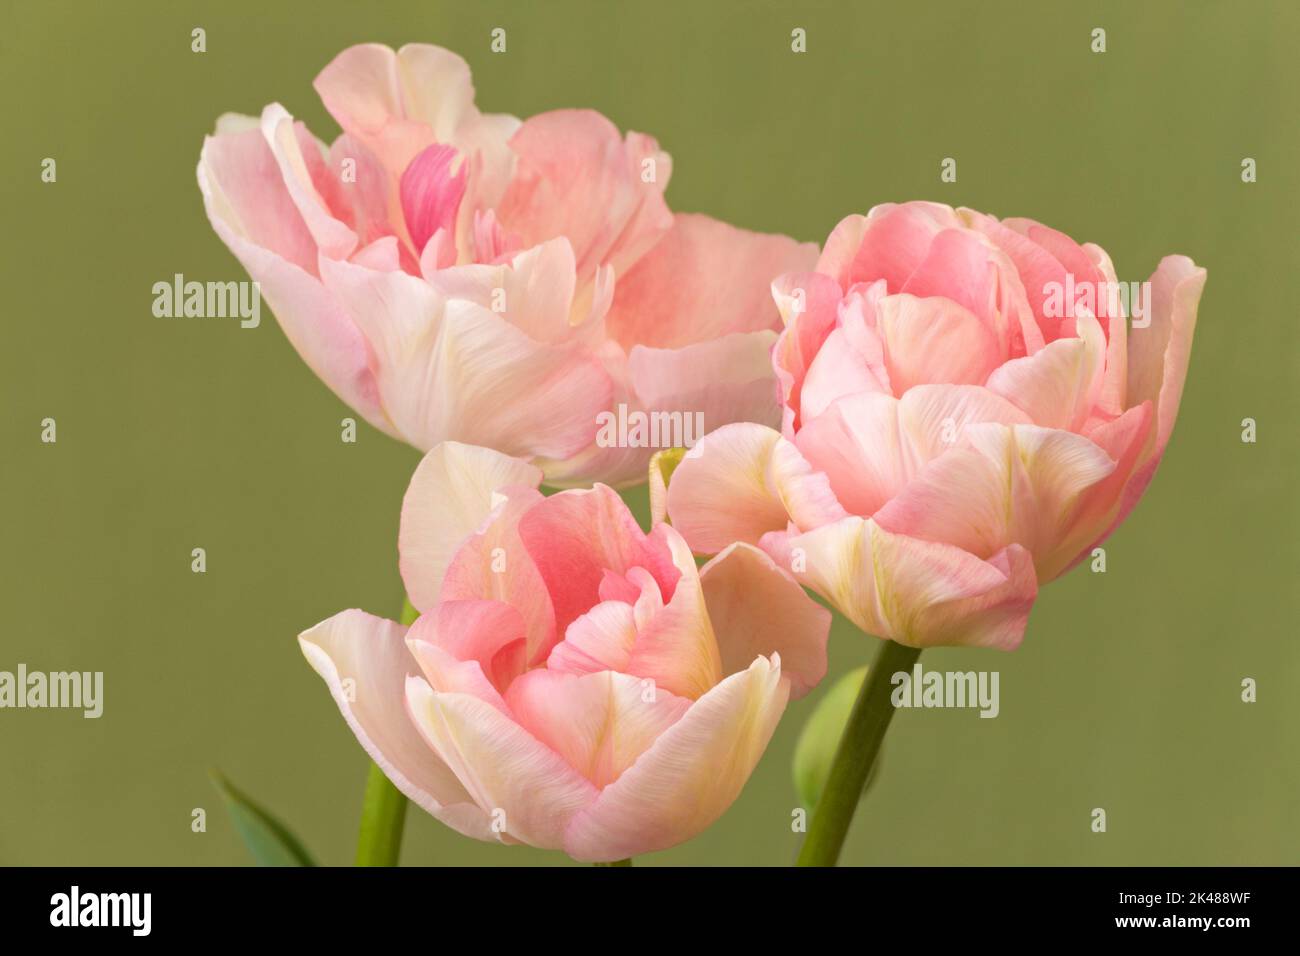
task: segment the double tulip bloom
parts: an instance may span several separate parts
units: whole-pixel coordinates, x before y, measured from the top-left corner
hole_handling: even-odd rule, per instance
[[[1039,587],[1077,563],[1114,530],[1140,498],[1164,453],[1177,415],[1205,273],[1184,256],[1167,256],[1151,278],[1150,314],[1129,330],[1115,272],[1105,251],[1027,219],[1003,219],[931,203],[885,205],[842,221],[830,235],[814,272],[781,276],[772,287],[787,323],[773,355],[785,407],[781,432],[759,424],[725,425],[696,445],[675,470],[665,500],[673,524],[697,552],[710,553],[738,540],[760,546],[865,631],[917,647],[951,644],[1015,648]]]
[[[334,392],[377,428],[424,451],[447,439],[486,446],[538,463],[551,485],[642,481],[650,451],[600,444],[598,423],[603,413],[701,412],[705,429],[733,421],[779,422],[768,355],[781,324],[767,285],[780,272],[812,268],[816,246],[736,228],[703,215],[673,214],[663,200],[672,161],[650,136],[620,131],[593,111],[560,110],[524,120],[478,111],[466,62],[438,46],[410,45],[396,51],[373,43],[344,50],[316,79],[315,88],[344,133],[327,148],[277,103],[257,118],[226,115],[204,145],[197,175],[213,228],[257,282],[292,345]]]
[[[807,585],[867,632],[910,645],[1018,646],[1038,590],[1101,544],[1139,500],[1166,449],[1177,414],[1205,272],[1183,256],[1166,257],[1150,280],[1149,312],[1131,328],[1107,253],[1038,224],[929,203],[882,206],[840,222],[823,249],[668,210],[663,197],[672,164],[650,136],[621,133],[600,114],[569,109],[521,120],[478,112],[466,63],[436,46],[349,48],[318,76],[315,87],[344,132],[328,149],[276,104],[257,118],[225,116],[205,143],[197,175],[214,229],[260,284],[290,342],[333,391],[378,428],[427,452],[404,498],[399,543],[401,576],[420,617],[408,628],[352,609],[301,634],[300,643],[362,745],[399,789],[434,816],[469,837],[561,849],[579,860],[608,861],[665,848],[698,834],[726,809],[748,779],[788,701],[822,679],[829,615],[804,592]],[[539,487],[642,481],[650,451],[598,442],[603,412],[702,412],[707,435],[682,457],[666,456],[651,470],[652,530],[643,532],[609,484],[543,496]]]
[[[409,596],[422,615],[409,629],[352,609],[300,635],[303,652],[325,680],[355,735],[396,786],[425,810],[468,837],[560,849],[579,860],[608,861],[665,848],[698,834],[731,805],[761,755],[791,694],[800,695],[824,676],[829,615],[763,552],[746,544],[732,544],[700,570],[681,536],[665,523],[644,534],[617,494],[605,485],[542,497],[539,468],[487,449],[444,442],[428,453],[416,471],[404,501],[399,538],[400,566]]]

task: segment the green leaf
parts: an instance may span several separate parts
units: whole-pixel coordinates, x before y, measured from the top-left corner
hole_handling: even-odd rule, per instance
[[[258,865],[311,867],[316,865],[309,854],[298,840],[286,827],[235,787],[215,769],[211,774],[214,783],[223,797],[238,832]]]
[[[821,796],[838,744],[847,724],[855,699],[869,669],[864,665],[840,677],[819,702],[800,734],[793,761],[794,784],[802,806],[811,813]],[[867,793],[876,778],[881,760],[877,759],[864,785],[863,796]]]

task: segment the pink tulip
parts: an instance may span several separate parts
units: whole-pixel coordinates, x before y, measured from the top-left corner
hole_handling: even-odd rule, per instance
[[[561,849],[579,860],[613,860],[670,847],[695,835],[715,821],[737,796],[768,742],[789,696],[802,694],[825,675],[829,615],[762,551],[747,544],[732,545],[699,570],[681,535],[664,523],[645,535],[616,493],[604,485],[542,497],[538,467],[481,447],[442,443],[427,454],[414,475],[403,505],[399,539],[400,567],[411,601],[423,613],[410,629],[356,610],[345,611],[300,635],[301,649],[326,682],[354,734],[395,785],[420,806],[461,833],[477,838]]]
[[[681,462],[657,504],[696,551],[709,553],[737,541],[758,544],[867,632],[916,647],[955,644],[1016,648],[1038,589],[1090,554],[1126,517],[1150,481],[1170,439],[1181,396],[1205,272],[1183,256],[1166,257],[1150,280],[1150,302],[1137,295],[1131,330],[1110,260],[1103,250],[1026,219],[998,219],[969,210],[915,202],[882,206],[842,221],[829,238],[815,272],[784,275],[772,287],[787,323],[773,354],[785,404],[782,432],[757,424],[731,424],[706,437]]]
[[[454,53],[428,45],[388,48],[371,43],[347,49],[320,73],[314,85],[344,133],[328,148],[276,103],[257,118],[224,115],[203,148],[197,174],[211,224],[261,288],[293,347],[337,395],[378,428],[425,451],[446,439],[478,444],[537,462],[550,484],[642,481],[651,449],[598,443],[598,416],[605,412],[701,414],[704,430],[740,420],[780,421],[769,355],[781,322],[767,292],[773,274],[812,267],[817,248],[780,236],[748,232],[704,216],[671,213],[663,198],[672,162],[652,138],[635,132],[623,137],[609,120],[592,111],[562,109],[525,120],[478,112],[467,64]]]

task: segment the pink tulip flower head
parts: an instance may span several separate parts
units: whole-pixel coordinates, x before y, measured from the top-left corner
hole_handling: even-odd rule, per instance
[[[1169,442],[1182,394],[1205,271],[1183,256],[1167,256],[1146,285],[1125,296],[1106,252],[1030,220],[1006,219],[932,203],[910,202],[848,217],[832,231],[815,271],[779,277],[772,289],[787,323],[773,354],[785,404],[781,432],[759,424],[731,424],[706,437],[682,460],[658,506],[695,550],[707,554],[738,540],[760,546],[867,632],[914,646],[957,644],[1013,648],[1019,645],[1037,589],[1083,559],[1120,524],[1146,489]]]
[[[767,291],[772,275],[812,267],[817,248],[784,237],[747,232],[702,215],[673,214],[663,200],[672,162],[651,136],[620,131],[596,111],[560,110],[525,119],[479,112],[466,63],[440,47],[366,45],[346,49],[316,78],[316,90],[344,133],[327,148],[277,103],[256,118],[224,115],[203,147],[197,175],[212,226],[260,287],[291,344],[334,392],[376,427],[424,451],[447,439],[476,444],[536,462],[551,485],[642,481],[652,449],[635,437],[620,442],[601,439],[606,416],[662,415],[679,430],[704,431],[735,420],[780,421],[769,355],[781,321]]]
[[[480,447],[443,442],[426,455],[412,479],[403,507],[399,540],[401,574],[420,617],[409,629],[351,609],[300,635],[303,652],[326,682],[352,731],[397,787],[428,812],[469,837],[561,849],[578,860],[609,861],[670,847],[703,831],[733,802],[761,755],[790,695],[801,695],[824,676],[829,615],[761,550],[743,542],[728,547],[700,570],[679,533],[665,523],[644,534],[616,493],[605,485],[541,496],[539,467]]]

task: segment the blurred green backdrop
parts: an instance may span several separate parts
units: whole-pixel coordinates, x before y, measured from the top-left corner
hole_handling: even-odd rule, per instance
[[[268,314],[255,332],[227,320],[166,320],[151,315],[152,284],[178,273],[201,281],[245,278],[207,223],[193,174],[202,138],[222,111],[253,113],[277,99],[326,140],[337,133],[310,86],[315,73],[347,44],[438,42],[471,62],[482,108],[519,114],[586,105],[658,138],[674,157],[671,205],[819,242],[843,215],[889,200],[927,198],[1038,219],[1109,249],[1122,280],[1143,280],[1165,253],[1184,252],[1209,269],[1189,382],[1173,444],[1147,497],[1110,543],[1107,574],[1080,569],[1043,591],[1022,650],[1010,655],[949,649],[925,654],[927,667],[1001,670],[1001,717],[983,721],[972,711],[902,711],[890,732],[883,775],[850,836],[845,862],[904,864],[1292,864],[1300,862],[1300,660],[1297,540],[1298,128],[1300,8],[1293,3],[1096,2],[1092,3],[497,2],[115,3],[6,4],[0,22],[4,314],[0,590],[4,612],[0,668],[104,670],[105,716],[91,721],[72,711],[0,710],[0,864],[237,864],[247,860],[206,774],[214,765],[290,823],[323,862],[350,862],[366,762],[293,636],[345,606],[396,616],[401,598],[395,555],[398,504],[417,454],[364,427],[355,446],[339,441],[343,407],[297,358]],[[640,864],[784,864],[792,860],[790,753],[815,696],[793,705],[741,800],[703,837]],[[561,864],[561,854],[471,843],[412,810],[404,863]],[[831,640],[833,675],[870,659],[877,642],[840,625]],[[489,30],[507,28],[508,53],[490,53]],[[57,418],[58,444],[41,444],[40,421]],[[939,163],[958,159],[958,183],[940,184]],[[1107,809],[1109,832],[1090,832],[1091,808]],[[42,158],[57,158],[58,183],[40,182]],[[207,574],[190,573],[193,547],[207,548]],[[1240,702],[1242,678],[1258,680],[1258,703]],[[207,53],[190,52],[190,30],[207,29]],[[1240,181],[1242,158],[1258,161],[1258,183]],[[1258,443],[1240,441],[1244,417],[1258,420]],[[207,833],[191,832],[191,810],[208,809]],[[792,28],[807,30],[807,53],[790,52]],[[1107,30],[1107,53],[1090,52],[1092,28]]]

